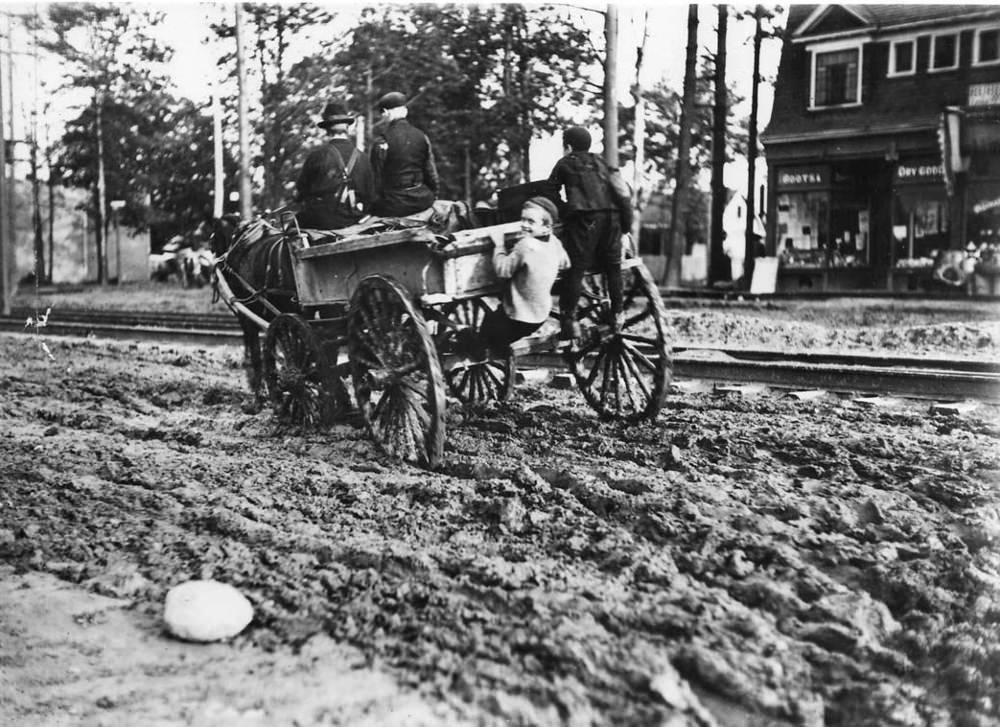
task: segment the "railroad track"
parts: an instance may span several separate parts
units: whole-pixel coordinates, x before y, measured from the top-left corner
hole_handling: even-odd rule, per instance
[[[864,354],[741,348],[720,348],[677,342],[672,349],[674,378],[740,384],[759,384],[774,388],[793,390],[823,390],[840,393],[860,393],[944,401],[976,400],[1000,403],[1000,362],[936,357],[892,357]],[[62,310],[41,328],[26,327],[25,320],[36,315],[35,310],[15,309],[10,317],[0,317],[0,331],[37,331],[49,335],[90,336],[130,340],[137,339],[201,345],[241,345],[242,337],[236,319],[231,314],[201,314]],[[561,355],[550,353],[519,356],[519,364],[526,369],[536,368],[563,369]]]

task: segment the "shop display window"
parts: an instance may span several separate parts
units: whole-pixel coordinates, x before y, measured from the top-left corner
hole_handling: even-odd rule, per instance
[[[896,268],[919,268],[932,266],[938,251],[949,249],[949,229],[948,206],[944,199],[932,197],[918,198],[902,198],[896,195],[894,208],[893,241],[894,245],[893,256]]]
[[[837,268],[867,266],[869,261],[870,220],[867,205],[835,199],[832,205],[830,192],[824,191],[780,193],[777,198],[777,252],[783,268],[833,267]]]
[[[827,240],[825,235],[829,210],[829,193],[824,191],[792,192],[778,195],[777,204],[778,253],[783,265],[787,267],[809,267],[825,265]]]

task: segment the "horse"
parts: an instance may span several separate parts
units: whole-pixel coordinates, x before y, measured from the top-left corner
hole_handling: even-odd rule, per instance
[[[237,317],[242,333],[244,348],[243,364],[255,405],[259,407],[264,403],[261,338],[262,328],[259,323],[241,311],[234,303],[239,303],[254,316],[269,324],[279,313],[301,313],[301,307],[297,300],[288,239],[285,233],[261,219],[243,222],[232,216],[214,219],[210,241],[215,260],[215,272],[213,284],[215,300],[222,295],[220,277],[232,293],[232,298],[225,301]]]

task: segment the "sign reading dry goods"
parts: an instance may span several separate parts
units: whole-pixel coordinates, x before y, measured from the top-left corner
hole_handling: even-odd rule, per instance
[[[913,163],[901,162],[898,166],[896,172],[896,181],[913,183],[920,182],[942,182],[944,173],[943,164],[939,163]]]
[[[968,106],[985,106],[1000,105],[1000,83],[983,83],[969,85],[969,93]]]
[[[793,189],[820,188],[829,186],[829,168],[821,166],[813,166],[809,167],[798,167],[777,170],[777,187],[784,190]]]

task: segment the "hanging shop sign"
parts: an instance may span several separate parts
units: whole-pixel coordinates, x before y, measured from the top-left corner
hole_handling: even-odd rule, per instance
[[[983,83],[981,84],[970,84],[968,91],[968,106],[972,107],[979,106],[989,106],[1000,105],[1000,83]]]
[[[894,181],[898,184],[931,183],[942,183],[944,178],[944,167],[942,162],[917,162],[901,161],[897,167]]]
[[[810,166],[806,167],[790,167],[777,170],[776,179],[778,189],[785,191],[792,190],[817,189],[829,188],[830,182],[830,171],[828,166]]]
[[[992,216],[1000,215],[1000,182],[981,182],[977,180],[972,180],[968,190],[971,212],[976,215],[990,214]]]

